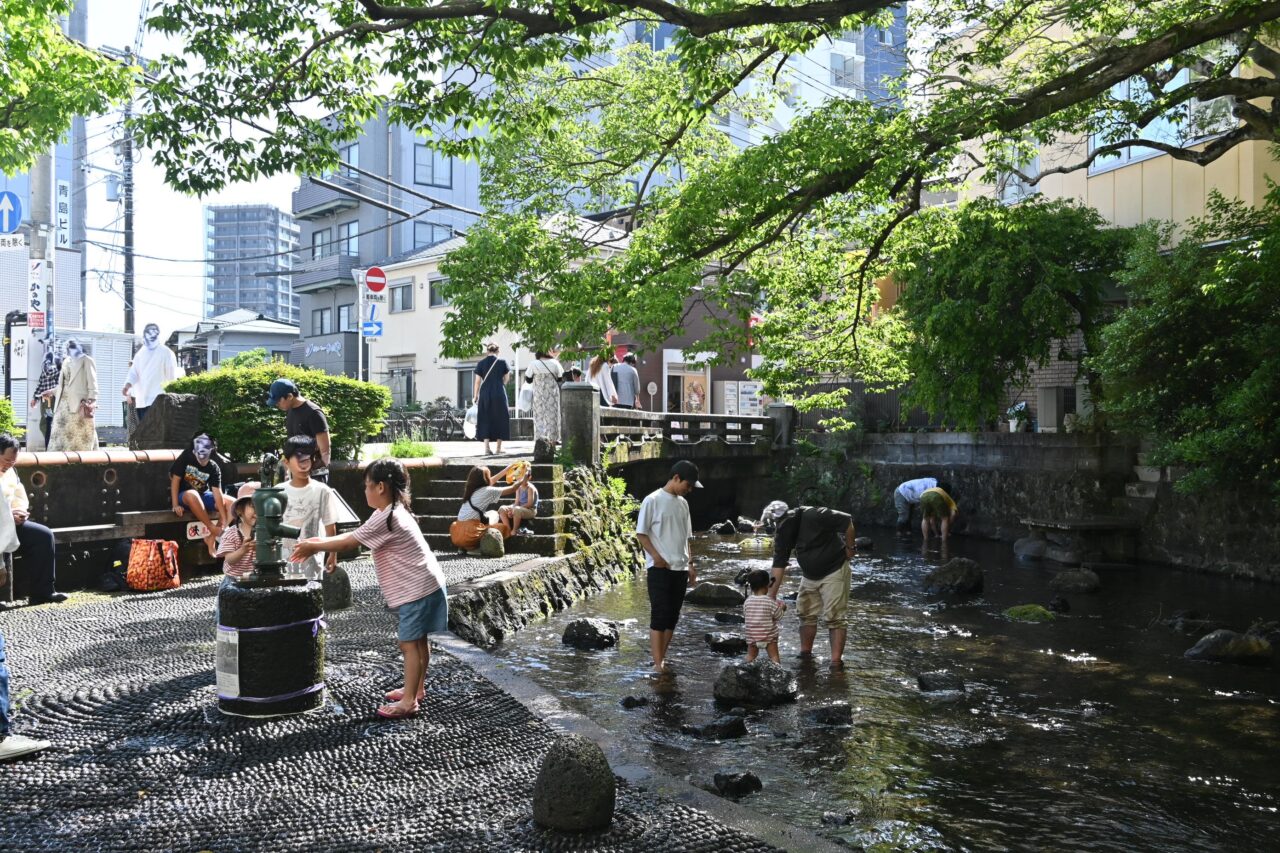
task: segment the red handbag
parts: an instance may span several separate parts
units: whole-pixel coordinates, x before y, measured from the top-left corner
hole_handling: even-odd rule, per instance
[[[180,587],[178,556],[178,546],[176,542],[167,540],[134,539],[132,542],[126,576],[126,582],[129,589],[137,591],[155,591]]]

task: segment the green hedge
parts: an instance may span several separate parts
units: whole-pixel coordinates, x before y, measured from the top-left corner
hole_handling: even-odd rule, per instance
[[[25,430],[17,424],[15,412],[11,400],[7,398],[0,398],[0,433],[7,433],[16,438],[20,438],[25,434]],[[39,408],[32,410],[37,413],[35,419],[38,419]]]
[[[390,391],[382,386],[282,362],[256,366],[217,370],[181,378],[167,384],[165,390],[171,393],[195,394],[202,399],[201,425],[218,443],[220,450],[238,461],[254,461],[268,451],[279,450],[285,438],[284,413],[265,403],[270,385],[277,378],[287,378],[296,383],[302,396],[318,404],[328,417],[333,459],[352,459],[367,436],[379,432],[391,401]]]

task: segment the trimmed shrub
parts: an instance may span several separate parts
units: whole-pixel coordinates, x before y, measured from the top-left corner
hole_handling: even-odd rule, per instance
[[[255,461],[268,451],[279,451],[284,442],[284,413],[266,404],[270,384],[277,378],[286,378],[296,383],[302,396],[314,402],[324,410],[330,427],[331,454],[334,459],[353,459],[367,436],[379,432],[391,401],[390,391],[382,386],[286,363],[272,363],[256,366],[217,370],[176,379],[166,385],[166,392],[198,395],[202,401],[201,425],[218,443],[220,450],[238,461]]]
[[[432,443],[420,442],[405,438],[400,438],[391,444],[388,451],[390,456],[396,458],[428,458],[434,455],[434,449]]]
[[[25,429],[18,425],[11,400],[7,398],[0,398],[0,433],[6,433],[16,438],[21,438],[25,433]]]

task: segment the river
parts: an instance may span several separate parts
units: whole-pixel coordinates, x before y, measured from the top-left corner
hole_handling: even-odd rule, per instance
[[[1048,624],[1014,623],[1001,614],[1012,605],[1048,602],[1050,567],[1016,563],[1007,544],[957,539],[949,555],[977,559],[987,572],[984,595],[949,603],[922,593],[921,580],[943,557],[897,540],[890,531],[872,531],[876,548],[854,560],[845,673],[827,671],[825,631],[819,631],[817,662],[799,661],[794,605],[783,618],[782,664],[798,671],[801,693],[797,703],[748,715],[749,737],[716,743],[681,734],[681,726],[715,718],[711,684],[728,658],[708,651],[703,634],[741,628],[715,622],[715,609],[686,606],[670,653],[674,676],[648,675],[647,604],[643,575],[532,625],[494,654],[562,699],[563,703],[623,737],[647,744],[653,762],[671,774],[707,787],[720,769],[752,769],[765,785],[742,804],[849,844],[887,849],[1273,850],[1280,803],[1280,667],[1195,663],[1182,656],[1198,637],[1180,635],[1158,622],[1176,610],[1194,609],[1241,631],[1257,619],[1280,620],[1280,588],[1151,566],[1105,573],[1100,594],[1068,596],[1071,611]],[[701,579],[728,583],[743,566],[766,567],[769,560],[745,558],[732,540],[706,534],[694,540]],[[620,621],[622,638],[618,649],[590,652],[573,650],[559,642],[565,625],[581,615]],[[924,695],[917,690],[916,674],[942,668],[961,674],[968,686],[964,695]],[[820,727],[804,722],[806,708],[845,701],[855,709],[853,727]],[[626,695],[647,696],[651,704],[629,711],[618,703]],[[851,817],[848,825],[831,825],[831,813]],[[791,574],[783,594],[796,588]]]

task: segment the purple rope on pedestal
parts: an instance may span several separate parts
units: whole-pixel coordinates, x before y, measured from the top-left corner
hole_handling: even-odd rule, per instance
[[[307,695],[325,689],[325,682],[321,682],[303,689],[289,693],[276,696],[263,698],[257,697],[230,696],[219,693],[217,697],[221,700],[250,702],[255,703],[265,703],[285,701]]]
[[[270,632],[313,623],[312,637],[316,636],[321,629],[327,629],[327,624],[324,620],[324,613],[314,618],[276,626],[268,626],[252,628],[245,628],[226,626],[219,624],[215,627],[219,630],[232,631],[244,633]]]

